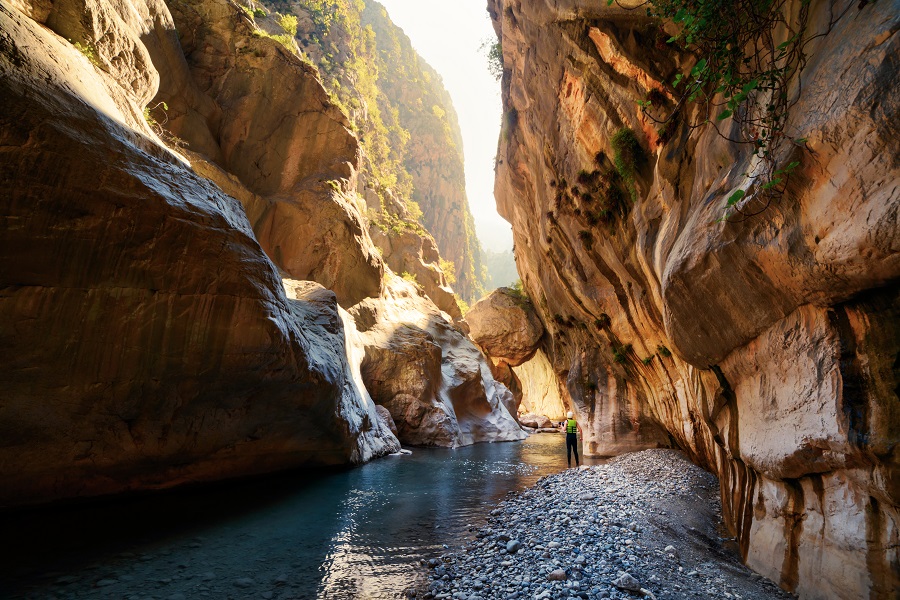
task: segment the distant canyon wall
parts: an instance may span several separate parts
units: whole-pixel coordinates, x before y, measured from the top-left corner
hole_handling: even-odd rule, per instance
[[[656,107],[674,111],[678,94],[671,84],[677,73],[689,73],[697,59],[665,42],[675,30],[662,28],[635,2],[552,0],[489,0],[489,9],[502,44],[504,125],[499,146],[496,192],[499,211],[513,226],[517,264],[527,292],[548,333],[541,344],[584,428],[586,452],[602,455],[660,446],[676,446],[720,477],[725,515],[750,566],[804,598],[893,598],[900,587],[900,399],[900,223],[900,134],[897,110],[900,2],[812,2],[807,31],[828,33],[808,42],[803,73],[788,83],[793,103],[783,128],[799,140],[784,162],[798,160],[780,199],[755,215],[763,184],[747,180],[755,165],[750,147],[728,141],[710,126],[688,127],[701,113],[696,104],[678,105],[684,118],[666,131],[644,114],[638,103],[653,98]],[[617,179],[615,138],[630,129],[639,148],[632,181]],[[746,190],[745,215],[726,219],[726,202],[736,189]],[[788,1],[784,10],[796,15],[801,3]],[[720,127],[728,133],[733,120],[725,118]],[[618,209],[608,203],[617,194]]]

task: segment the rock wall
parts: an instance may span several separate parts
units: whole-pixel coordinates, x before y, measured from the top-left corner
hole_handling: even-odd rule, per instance
[[[57,1],[46,14],[46,23],[73,23],[70,10],[82,16],[81,22],[105,27],[83,54],[69,42],[5,3],[0,4],[0,141],[3,228],[0,243],[3,260],[0,301],[2,354],[0,417],[0,506],[174,485],[306,465],[360,462],[399,448],[396,439],[375,417],[375,406],[354,387],[346,361],[342,328],[320,328],[318,320],[338,317],[334,296],[328,301],[287,300],[277,272],[258,245],[240,203],[191,170],[188,163],[162,146],[143,120],[140,107],[152,97],[157,76],[139,39],[172,26],[162,5],[112,6],[101,2],[78,8]]]
[[[683,123],[663,137],[637,104],[655,87],[665,96],[676,73],[688,73],[695,59],[665,43],[668,35],[643,12],[604,2],[490,0],[489,7],[503,50],[504,127],[499,145],[496,195],[500,212],[513,224],[517,262],[526,289],[548,331],[543,347],[577,411],[589,453],[600,455],[656,446],[677,446],[720,477],[725,517],[749,565],[804,598],[892,598],[900,587],[900,502],[898,312],[900,174],[896,85],[900,4],[894,1],[874,3],[814,2],[808,18],[809,32],[830,32],[807,43],[805,70],[788,88],[795,102],[784,129],[804,140],[790,158],[800,162],[780,202],[747,219],[724,219],[726,200],[752,169],[752,153],[706,127],[690,128]],[[612,137],[625,127],[633,130],[647,158],[634,175],[634,197],[618,217],[596,212],[596,199],[572,189],[613,158]],[[760,191],[751,187],[747,202]]]
[[[373,28],[378,46],[386,67],[379,77],[379,84],[386,96],[399,110],[399,122],[411,135],[404,164],[412,177],[413,189],[412,199],[421,207],[423,224],[434,237],[442,256],[454,263],[456,280],[452,288],[470,304],[484,294],[485,277],[481,247],[476,235],[474,219],[469,209],[465,186],[463,146],[455,108],[439,74],[418,55],[406,34],[390,20],[389,15],[379,3],[369,0],[362,14],[362,22]]]
[[[518,412],[522,414],[531,414],[547,416],[551,421],[560,422],[565,418],[568,410],[568,400],[565,388],[561,389],[560,384],[552,365],[543,351],[539,348],[530,360],[511,369],[520,383],[522,397]]]
[[[303,62],[293,39],[271,40],[239,5],[223,0],[109,3],[104,0],[62,0],[52,3],[0,2],[0,155],[2,269],[0,279],[2,357],[0,411],[0,506],[169,486],[299,466],[358,463],[400,449],[389,422],[366,387],[360,362],[380,341],[366,338],[356,329],[361,318],[371,328],[383,313],[395,326],[426,330],[440,349],[439,393],[428,402],[444,402],[452,422],[434,443],[460,444],[518,438],[523,434],[508,411],[510,392],[493,380],[482,355],[420,288],[404,282],[386,267],[368,234],[365,200],[356,194],[360,147],[345,115],[329,98],[312,66]],[[395,286],[403,286],[414,302],[400,299]]]

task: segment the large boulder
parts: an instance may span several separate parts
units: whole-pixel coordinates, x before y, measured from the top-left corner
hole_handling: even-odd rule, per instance
[[[535,312],[532,304],[524,295],[509,288],[498,288],[474,304],[466,314],[466,321],[469,325],[471,338],[494,359],[501,359],[511,366],[517,366],[522,364],[534,355],[544,331],[542,323]]]

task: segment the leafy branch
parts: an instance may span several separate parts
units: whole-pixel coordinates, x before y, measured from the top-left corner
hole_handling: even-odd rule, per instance
[[[751,146],[755,160],[748,176],[759,184],[754,209],[742,204],[747,190],[740,189],[733,192],[726,201],[726,219],[736,214],[746,218],[762,212],[783,195],[789,175],[800,165],[799,161],[791,161],[790,145],[802,147],[806,139],[793,139],[784,131],[788,113],[798,100],[801,89],[799,76],[806,64],[806,45],[814,39],[828,34],[841,15],[831,20],[825,32],[810,36],[807,28],[810,0],[802,0],[797,11],[788,11],[787,0],[656,0],[652,3],[645,3],[648,16],[672,22],[679,28],[666,42],[674,47],[694,54],[698,59],[689,72],[676,74],[668,90],[676,99],[675,107],[665,119],[657,119],[647,111],[655,103],[652,99],[639,102],[644,114],[661,125],[660,131],[670,132],[686,104],[698,107],[696,122],[686,122],[691,129],[710,124],[721,137],[732,142]],[[732,122],[723,133],[719,124],[730,118]],[[793,94],[789,92],[789,84],[796,81],[797,87]],[[607,0],[610,5],[619,0]]]

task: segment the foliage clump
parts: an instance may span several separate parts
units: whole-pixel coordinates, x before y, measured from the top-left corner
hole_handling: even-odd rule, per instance
[[[292,14],[284,14],[276,13],[276,20],[278,24],[284,32],[293,38],[297,35],[298,23],[298,17]]]
[[[789,92],[790,82],[799,76],[806,63],[805,45],[813,39],[829,33],[840,15],[834,16],[821,32],[808,31],[810,0],[802,0],[795,9],[787,0],[654,0],[646,9],[649,16],[674,23],[679,31],[665,42],[678,49],[692,52],[698,59],[689,72],[677,74],[671,84],[678,96],[674,110],[660,122],[659,134],[663,144],[673,135],[675,121],[679,119],[684,105],[690,103],[699,107],[700,119],[688,127],[713,123],[718,133],[733,142],[751,146],[756,159],[749,176],[760,183],[759,203],[752,209],[736,207],[745,196],[745,190],[736,190],[726,201],[727,217],[734,211],[746,217],[761,212],[783,193],[787,178],[801,163],[790,160],[790,144],[804,145],[804,138],[793,139],[785,129],[789,109],[797,102],[799,92]],[[649,98],[640,103],[646,114],[648,106],[659,104],[660,99]],[[733,124],[723,131],[717,123],[732,118]]]
[[[657,348],[658,353],[663,357],[671,357],[672,355],[671,351],[665,346],[663,345],[658,345]]]
[[[445,279],[448,285],[452,286],[456,281],[456,269],[455,264],[451,261],[443,258],[439,258],[439,267],[444,274]]]
[[[87,58],[93,65],[98,66],[100,65],[98,54],[94,45],[90,42],[73,42],[73,46]]]
[[[530,304],[531,302],[525,290],[521,279],[517,279],[513,284],[506,288],[506,292],[517,304],[521,305]]]
[[[615,362],[621,364],[627,362],[627,356],[632,350],[632,344],[626,344],[624,345],[613,345],[612,350],[613,358]]]
[[[488,71],[495,80],[500,81],[504,73],[502,45],[499,39],[492,43],[488,40],[483,42],[480,48],[485,54],[487,59],[487,67]]]
[[[633,130],[629,128],[622,128],[615,133],[610,141],[614,154],[613,162],[617,172],[627,187],[633,201],[637,200],[637,193],[635,183],[635,175],[640,164],[646,158]]]

